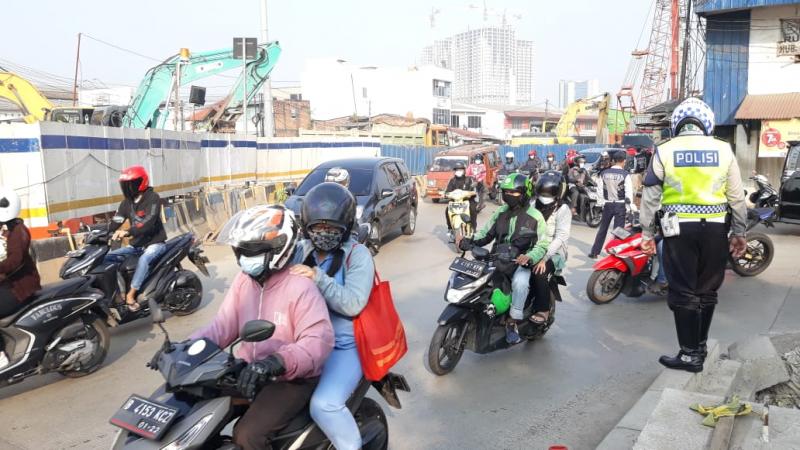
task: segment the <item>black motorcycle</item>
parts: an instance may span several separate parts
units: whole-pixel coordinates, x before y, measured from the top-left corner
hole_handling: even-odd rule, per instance
[[[576,209],[577,211],[577,218],[584,222],[591,228],[597,228],[600,224],[602,217],[604,200],[602,196],[598,191],[597,183],[588,177],[584,186],[576,186],[570,183],[570,187],[575,186],[578,190],[579,194],[579,198]]]
[[[120,263],[103,263],[110,250],[111,235],[107,227],[93,230],[86,235],[83,248],[67,253],[67,260],[60,269],[60,277],[65,280],[78,279],[88,279],[91,286],[102,291],[107,307],[116,322],[125,323],[147,316],[150,312],[146,306],[135,312],[129,311],[123,298],[128,291],[139,260],[139,256],[129,256]],[[203,254],[202,248],[192,233],[187,233],[165,241],[166,250],[154,264],[140,291],[139,297],[144,307],[146,299],[154,299],[175,315],[187,315],[193,313],[199,306],[202,300],[203,288],[200,279],[194,272],[183,269],[181,262],[187,257],[205,276],[209,276],[206,265],[209,261]]]
[[[165,341],[159,357],[148,365],[160,372],[166,382],[149,397],[132,395],[109,421],[120,429],[111,449],[236,449],[231,437],[223,434],[228,425],[243,415],[249,403],[241,399],[242,395],[237,389],[237,379],[246,363],[234,357],[232,349],[238,343],[263,341],[271,337],[275,329],[274,323],[261,320],[246,322],[239,337],[226,352],[208,339],[182,343],[172,343],[162,325],[164,320],[159,305],[151,301],[152,320],[161,327],[165,335]],[[347,403],[356,420],[362,435],[364,449],[385,450],[388,446],[389,431],[386,416],[379,403],[365,396],[370,386],[374,387],[392,407],[401,408],[396,390],[409,391],[409,386],[403,376],[390,373],[382,381],[372,383],[362,380]],[[327,449],[333,447],[305,410],[267,442],[267,447],[274,449]]]
[[[431,340],[428,353],[428,364],[433,373],[440,376],[452,372],[466,349],[479,354],[484,354],[511,347],[506,340],[505,323],[509,318],[507,313],[498,314],[491,298],[495,285],[493,274],[498,263],[507,265],[512,264],[519,253],[513,246],[503,245],[493,255],[489,250],[479,247],[471,248],[473,259],[464,258],[465,253],[455,259],[450,267],[451,273],[444,296],[448,304],[438,319],[438,326]],[[567,284],[560,275],[551,275],[549,279],[550,301],[549,320],[543,324],[536,324],[527,319],[518,325],[520,335],[523,339],[533,340],[544,336],[554,322],[555,318],[556,301],[562,301],[558,286]],[[531,298],[535,294],[531,291],[522,315],[527,318],[533,314]]]
[[[775,215],[775,208],[756,208],[747,210],[747,247],[744,254],[737,258],[729,254],[729,265],[734,272],[743,277],[750,277],[758,275],[768,268],[772,261],[775,252],[774,245],[771,239],[767,234],[757,231],[752,231],[757,225],[762,224],[768,228],[774,227]]]
[[[754,173],[749,179],[756,183],[758,188],[754,193],[749,194],[748,199],[754,206],[756,208],[773,208],[777,207],[779,201],[779,197],[778,193],[764,175]]]

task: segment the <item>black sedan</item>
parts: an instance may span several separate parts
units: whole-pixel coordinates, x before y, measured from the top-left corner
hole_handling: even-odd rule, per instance
[[[406,236],[413,234],[416,226],[418,199],[416,184],[403,160],[397,158],[379,157],[365,157],[334,160],[320,164],[307,175],[296,189],[287,190],[289,197],[284,204],[299,217],[303,198],[310,189],[326,180],[332,174],[340,175],[343,169],[349,176],[348,188],[355,197],[357,202],[356,218],[358,223],[371,225],[370,245],[375,251],[379,247],[383,237],[390,231],[399,227]]]

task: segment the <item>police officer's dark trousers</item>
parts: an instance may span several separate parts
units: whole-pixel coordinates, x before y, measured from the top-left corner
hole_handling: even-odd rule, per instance
[[[681,222],[679,236],[664,238],[664,266],[669,282],[668,301],[669,307],[673,311],[678,339],[681,350],[675,361],[683,355],[699,357],[699,368],[695,365],[692,371],[702,371],[702,362],[706,355],[706,342],[717,299],[717,291],[722,284],[729,251],[727,235],[727,226],[723,223],[700,221],[694,222]],[[662,364],[669,366],[669,362],[670,358],[662,357]]]
[[[594,256],[598,255],[602,249],[607,235],[610,224],[613,218],[615,228],[625,226],[625,221],[626,207],[624,203],[620,202],[607,202],[604,206],[601,220],[592,249],[590,254]]]

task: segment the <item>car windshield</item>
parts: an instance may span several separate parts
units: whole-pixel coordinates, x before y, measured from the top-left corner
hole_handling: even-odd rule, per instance
[[[349,191],[356,196],[360,196],[369,195],[373,177],[373,169],[354,169],[345,167],[350,175]],[[317,168],[306,176],[295,192],[295,195],[304,196],[312,188],[324,182],[325,176],[330,168],[327,167],[323,168]]]
[[[622,143],[623,147],[653,147],[654,143],[652,139],[649,135],[643,134],[629,134],[623,136]]]
[[[592,164],[596,162],[599,159],[602,152],[600,151],[590,151],[588,152],[582,152],[581,155],[585,157],[587,163],[591,163]]]
[[[787,154],[784,177],[789,177],[796,171],[800,170],[800,143],[790,148]]]
[[[445,172],[452,171],[454,167],[457,162],[462,162],[466,166],[468,165],[468,161],[467,156],[441,156],[435,158],[430,170],[433,172]]]

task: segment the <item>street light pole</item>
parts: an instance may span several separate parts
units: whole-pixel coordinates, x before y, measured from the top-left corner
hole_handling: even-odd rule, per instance
[[[247,78],[248,76],[246,68],[247,61],[246,54],[246,38],[242,37],[242,59],[243,63],[242,68],[243,90],[243,131],[246,138],[248,131],[248,118],[247,109],[248,105],[247,84]]]
[[[262,135],[270,137],[274,136],[274,126],[273,105],[271,91],[271,79],[268,77],[263,85],[262,93],[263,97],[263,104]],[[267,0],[260,0],[261,14],[261,32],[260,41],[265,44],[268,43],[268,15]]]

